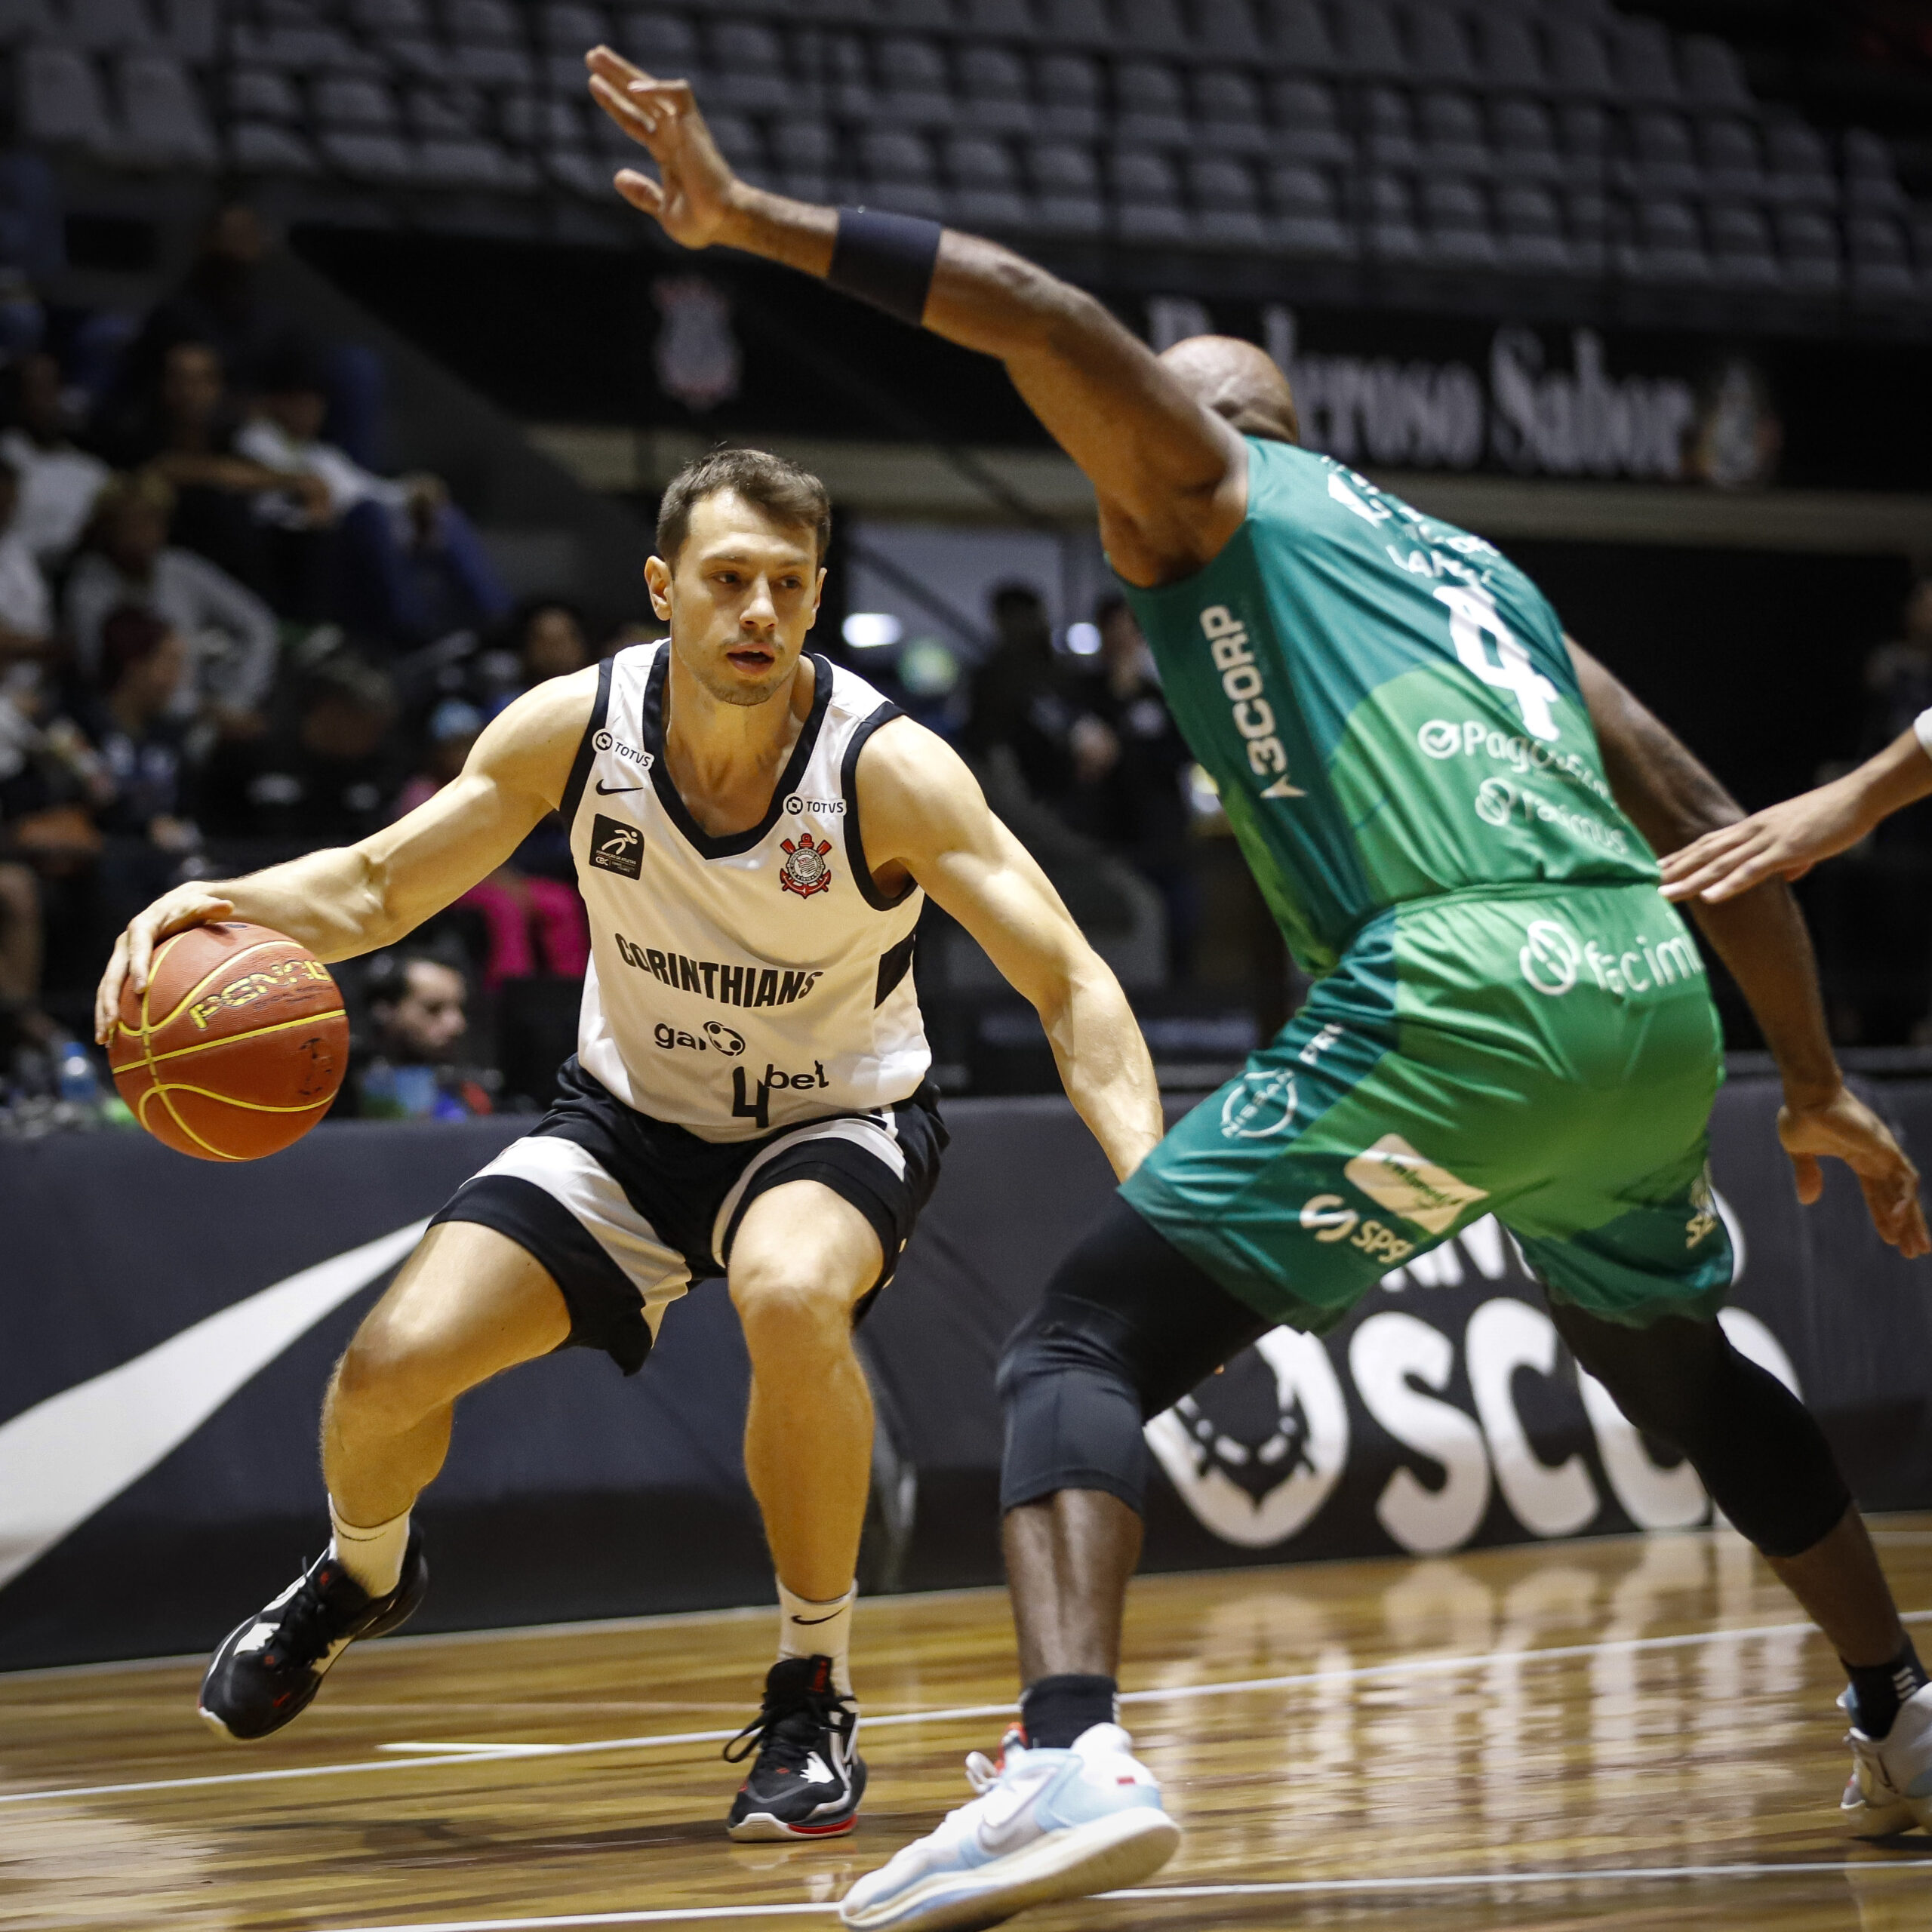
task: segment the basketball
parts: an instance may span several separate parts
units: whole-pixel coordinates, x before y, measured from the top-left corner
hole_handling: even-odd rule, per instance
[[[177,1151],[208,1161],[250,1161],[281,1151],[303,1136],[328,1110],[344,1076],[349,1041],[342,995],[327,968],[297,943],[261,925],[230,921],[195,927],[168,937],[155,950],[145,995],[125,986],[109,1059],[118,1093],[143,1128]]]

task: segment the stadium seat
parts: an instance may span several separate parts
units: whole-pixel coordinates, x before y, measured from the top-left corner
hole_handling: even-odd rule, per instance
[[[1318,168],[1299,165],[1276,165],[1266,171],[1267,198],[1273,213],[1272,229],[1275,245],[1287,254],[1319,260],[1351,260],[1358,252],[1354,237],[1338,214],[1335,192],[1327,175]]]
[[[961,26],[970,33],[1017,42],[1029,42],[1039,38],[1041,26],[1028,0],[960,0]]]
[[[1272,154],[1285,161],[1327,163],[1352,168],[1357,160],[1354,142],[1342,129],[1333,91],[1326,83],[1311,79],[1290,78],[1275,82],[1269,88],[1269,106],[1275,129],[1271,143]]]
[[[1499,254],[1481,189],[1471,181],[1431,175],[1422,183],[1421,195],[1426,257],[1433,266],[1451,270],[1492,270],[1498,266]]]
[[[1181,54],[1189,51],[1189,40],[1174,0],[1115,0],[1118,45],[1137,53]],[[1226,0],[1214,0],[1216,5],[1224,4]]]
[[[875,69],[878,82],[878,110],[881,117],[916,127],[943,128],[953,125],[958,113],[939,45],[930,38],[895,35],[876,44]]]
[[[1438,89],[1421,95],[1418,103],[1422,165],[1427,171],[1474,179],[1486,178],[1494,171],[1494,163],[1476,103],[1468,94]]]
[[[1325,19],[1314,0],[1262,0],[1264,35],[1280,65],[1294,72],[1330,75],[1338,71],[1342,63]]]
[[[818,43],[825,107],[834,115],[853,123],[869,123],[878,113],[878,99],[872,81],[869,37],[854,33],[826,34]],[[795,93],[798,83],[779,70],[774,75],[780,88]]]
[[[77,149],[102,160],[115,158],[120,146],[109,115],[104,94],[92,63],[84,53],[64,46],[39,45],[23,49],[17,65],[17,126],[20,136],[30,143],[57,149]]]
[[[1705,175],[1693,143],[1688,124],[1682,115],[1667,109],[1652,108],[1632,115],[1629,124],[1631,154],[1628,166],[1628,186],[1636,195],[1699,197],[1706,191]]]
[[[949,33],[958,26],[949,0],[876,0],[876,12],[873,17],[886,31],[924,35]]]
[[[465,91],[419,85],[405,90],[403,104],[404,120],[409,132],[420,138],[466,137],[475,134],[481,124],[483,110],[481,99]]]
[[[1364,99],[1363,146],[1365,165],[1372,168],[1412,172],[1420,165],[1420,154],[1408,96],[1404,91],[1389,87],[1377,87],[1369,89]]]
[[[612,194],[611,173],[601,160],[584,149],[558,149],[547,150],[540,157],[540,165],[553,183],[591,202],[605,206],[610,203]]]
[[[703,66],[697,35],[691,20],[681,14],[654,11],[624,11],[616,15],[612,44],[627,57],[661,78],[685,78]]]
[[[1155,149],[1181,148],[1192,144],[1193,133],[1178,71],[1169,63],[1151,59],[1134,59],[1121,61],[1115,72],[1115,113],[1111,132],[1113,139],[1125,146]]]
[[[224,97],[227,118],[294,126],[303,118],[301,103],[293,83],[285,75],[272,72],[248,69],[232,69],[228,75]]]
[[[219,163],[220,150],[201,97],[183,63],[174,55],[152,49],[136,49],[123,54],[118,66],[123,158],[139,165],[213,169]]]
[[[1190,219],[1182,206],[1174,167],[1164,156],[1146,150],[1121,150],[1112,155],[1109,171],[1114,204],[1115,229],[1121,240],[1131,244],[1180,244],[1190,239]]]
[[[1274,144],[1264,118],[1260,90],[1250,75],[1227,67],[1198,69],[1192,77],[1192,95],[1197,138],[1204,148],[1229,152],[1265,155]]]
[[[1050,139],[1084,141],[1098,137],[1103,125],[1098,64],[1089,56],[1056,51],[1042,56],[1037,64],[1037,97],[1041,106],[1038,125]]]
[[[1556,95],[1593,100],[1614,98],[1618,89],[1608,63],[1601,30],[1587,21],[1557,18],[1546,23],[1545,39],[1548,90]]]
[[[1866,130],[1854,128],[1846,131],[1841,143],[1844,194],[1847,205],[1863,211],[1903,211],[1908,201],[1897,176],[1896,161],[1890,146],[1880,137]]]
[[[1776,289],[1782,286],[1783,280],[1767,218],[1758,207],[1728,203],[1709,210],[1706,220],[1713,273],[1720,286],[1742,291]]]
[[[1636,236],[1622,251],[1621,269],[1628,278],[1647,283],[1682,285],[1708,284],[1712,278],[1712,265],[1695,214],[1687,202],[1662,197],[1641,199],[1633,205]]]
[[[1668,30],[1657,21],[1644,18],[1622,18],[1615,22],[1608,38],[1611,72],[1620,100],[1637,106],[1675,104],[1681,97],[1681,91]]]
[[[813,117],[794,115],[778,118],[771,124],[769,145],[780,186],[785,193],[801,199],[822,203],[837,199],[841,191],[837,140],[829,123]]]
[[[1890,303],[1912,300],[1918,291],[1903,226],[1891,214],[1877,211],[1857,211],[1847,219],[1845,230],[1850,291],[1860,300]]]
[[[1774,200],[1786,207],[1829,209],[1835,206],[1839,196],[1828,149],[1817,131],[1801,122],[1789,117],[1774,121],[1768,128],[1767,136],[1768,192]]]
[[[738,172],[762,180],[769,174],[769,166],[765,146],[756,123],[749,118],[734,112],[718,112],[707,116],[707,123],[721,152]]]
[[[144,0],[69,0],[59,24],[58,38],[65,44],[92,52],[109,53],[149,44],[155,38],[154,24]]]
[[[309,144],[285,126],[245,119],[232,125],[226,140],[229,165],[243,174],[309,177],[321,173],[321,163]]]
[[[310,91],[312,113],[318,128],[331,131],[395,131],[400,122],[394,98],[383,83],[360,77],[328,76],[315,82]]]
[[[1389,8],[1380,0],[1349,0],[1336,11],[1337,49],[1343,70],[1364,78],[1395,78],[1405,73],[1407,62]]]
[[[1213,0],[1213,4],[1196,9],[1197,48],[1201,57],[1261,66],[1269,62],[1270,54],[1260,35],[1248,0]]]
[[[1836,225],[1830,216],[1809,207],[1783,207],[1776,211],[1775,220],[1780,255],[1788,285],[1797,293],[1823,296],[1837,294],[1844,280]]]
[[[1090,152],[1071,143],[1047,141],[1029,145],[1026,159],[1042,228],[1070,236],[1094,236],[1105,231],[1106,220],[1097,166]]]
[[[1475,23],[1478,69],[1485,86],[1493,92],[1541,94],[1549,85],[1543,60],[1531,23],[1527,19],[1500,11],[1484,11]]]
[[[1757,106],[1735,51],[1727,43],[1707,35],[1693,34],[1682,39],[1678,49],[1684,99],[1690,106],[1707,112],[1749,113]]]
[[[728,20],[709,23],[703,44],[704,98],[718,105],[743,111],[781,111],[797,104],[798,89],[796,78],[788,69],[783,42],[772,28],[757,22]]]
[[[1023,189],[1017,164],[1004,143],[984,134],[955,134],[942,143],[944,173],[951,185],[954,218],[969,229],[1023,231],[1034,225],[1035,211]]]
[[[620,45],[610,23],[598,9],[570,0],[561,0],[543,8],[540,23],[544,51],[540,65],[540,78],[554,92],[567,93],[582,91],[586,80],[583,56],[590,48],[601,43]]]
[[[235,63],[275,69],[303,76],[327,72],[372,75],[380,70],[380,63],[371,52],[355,45],[343,32],[325,24],[275,24],[260,26],[238,22],[231,31],[229,56]]]
[[[351,23],[362,32],[383,38],[426,37],[431,31],[432,24],[428,9],[422,0],[352,0],[347,11]]]
[[[1476,66],[1461,17],[1428,0],[1418,0],[1404,10],[1401,23],[1406,29],[1407,67],[1417,83],[1466,86],[1477,79]]]
[[[862,192],[866,205],[937,220],[946,220],[949,211],[938,184],[931,147],[923,135],[908,129],[875,128],[863,131],[858,140]]]
[[[588,146],[584,109],[575,99],[534,93],[520,93],[506,97],[499,106],[497,122],[503,134],[516,146],[540,153],[553,149],[583,150]]]
[[[957,62],[961,91],[960,118],[965,126],[990,132],[1024,132],[1033,125],[1036,112],[1029,97],[1025,68],[1019,57],[1005,48],[971,45],[962,50]]]
[[[1365,251],[1372,259],[1388,265],[1404,266],[1418,263],[1424,255],[1421,237],[1416,224],[1409,183],[1404,177],[1386,171],[1367,174],[1361,183],[1364,208],[1363,226]]]
[[[1500,188],[1496,196],[1499,264],[1504,269],[1524,274],[1565,274],[1574,271],[1575,257],[1563,234],[1561,217],[1554,197],[1546,188],[1527,182],[1515,182]]]
[[[1100,0],[1041,0],[1041,11],[1045,38],[1054,43],[1095,48],[1111,48],[1115,43],[1115,33]]]
[[[535,69],[518,15],[505,0],[445,0],[441,14],[448,42],[448,72],[454,78],[477,86],[494,88],[528,88],[535,83]]]
[[[1269,235],[1260,208],[1254,180],[1247,164],[1230,156],[1200,155],[1189,160],[1186,173],[1198,237],[1210,245],[1260,250],[1267,247]]]
[[[51,37],[54,30],[51,10],[47,0],[0,0],[0,45],[10,45],[28,40],[42,40]]]
[[[1735,117],[1719,116],[1709,118],[1700,117],[1698,128],[1708,193],[1715,198],[1732,202],[1762,202],[1769,197],[1770,188],[1764,169],[1758,133],[1750,122]]]
[[[393,134],[369,130],[321,132],[317,143],[325,156],[336,168],[351,179],[373,184],[403,185],[417,179],[414,155],[399,137]]]
[[[1605,110],[1593,103],[1575,102],[1564,105],[1558,111],[1558,121],[1565,179],[1577,186],[1595,187],[1605,183],[1608,174],[1611,147],[1611,125]]]
[[[1506,99],[1494,103],[1491,118],[1497,169],[1499,175],[1510,180],[1527,181],[1557,181],[1564,173],[1563,157],[1558,146],[1554,125],[1547,108],[1540,102]]]
[[[1567,240],[1575,272],[1589,276],[1601,275],[1609,269],[1612,211],[1607,198],[1598,189],[1578,187],[1571,189],[1563,196]]]

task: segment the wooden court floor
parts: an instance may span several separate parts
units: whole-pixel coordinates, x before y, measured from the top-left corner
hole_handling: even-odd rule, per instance
[[[1131,1607],[1128,1720],[1189,1834],[1179,1858],[1144,1890],[1023,1918],[1038,1932],[1287,1927],[1614,1929],[1747,1927],[1767,1932],[1909,1932],[1932,1927],[1932,1836],[1866,1847],[1843,1839],[1834,1814],[1845,1770],[1834,1662],[1749,1548],[1726,1532],[1490,1552],[1447,1560],[1331,1564],[1142,1580]],[[737,1776],[717,1758],[719,1738],[743,1721],[767,1660],[772,1617],[764,1612],[377,1643],[350,1653],[309,1714],[278,1739],[243,1748],[215,1740],[193,1715],[196,1666],[181,1662],[0,1678],[0,1927],[170,1928],[182,1932],[313,1932],[641,1924],[826,1925],[849,1883],[968,1795],[959,1763],[967,1749],[995,1746],[1013,1687],[1004,1598],[992,1592],[872,1601],[860,1609],[856,1655],[873,1783],[857,1834],[826,1846],[734,1847],[719,1825]],[[1880,1541],[1905,1607],[1932,1623],[1932,1517],[1883,1522]]]

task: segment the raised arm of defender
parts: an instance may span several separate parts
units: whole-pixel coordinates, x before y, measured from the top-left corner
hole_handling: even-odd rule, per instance
[[[1694,902],[1690,909],[1743,992],[1777,1063],[1786,1092],[1779,1134],[1793,1164],[1800,1200],[1814,1202],[1822,1192],[1821,1156],[1843,1159],[1857,1174],[1878,1232],[1909,1259],[1932,1251],[1918,1194],[1919,1174],[1881,1120],[1844,1087],[1828,1034],[1809,936],[1787,887],[1773,879],[1721,905]],[[1660,855],[1673,853],[1743,817],[1740,807],[1696,758],[1603,666],[1572,641],[1570,647],[1616,799]]]
[[[875,874],[900,866],[982,946],[1000,972],[1038,1011],[1068,1095],[1123,1180],[1158,1142],[1165,1130],[1159,1093],[1146,1044],[1116,978],[1088,944],[1041,868],[990,809],[973,774],[941,738],[906,719],[881,728],[866,743],[855,777],[868,860]]]
[[[1149,585],[1171,580],[1211,560],[1239,526],[1245,511],[1246,448],[1234,428],[1189,395],[1152,353],[1093,298],[995,243],[948,229],[943,236],[923,316],[924,326],[964,346],[1000,358],[1032,411],[1095,485],[1104,542],[1115,566],[1129,582]],[[626,169],[616,177],[617,190],[688,248],[728,245],[823,278],[832,270],[838,211],[771,194],[737,180],[712,140],[686,82],[651,77],[604,47],[589,54],[592,93],[611,120],[651,154],[662,179]]]
[[[96,1038],[104,1045],[110,1040],[125,980],[144,991],[152,950],[168,935],[194,925],[230,918],[262,924],[297,940],[325,962],[355,956],[395,941],[504,863],[540,819],[559,804],[595,697],[595,669],[542,685],[505,710],[480,736],[459,777],[408,816],[352,847],[327,849],[234,881],[187,883],[167,893],[137,916],[118,939],[97,993]]]

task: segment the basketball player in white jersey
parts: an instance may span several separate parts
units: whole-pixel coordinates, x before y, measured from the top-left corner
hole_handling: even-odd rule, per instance
[[[821,593],[829,509],[818,480],[762,452],[729,450],[693,464],[666,491],[647,580],[669,636],[529,692],[488,727],[458,779],[396,824],[366,840],[223,883],[183,884],[139,915],[119,940],[99,991],[99,1035],[108,1038],[125,983],[141,990],[158,941],[195,923],[233,918],[270,926],[335,961],[391,944],[501,864],[548,811],[565,818],[593,934],[577,1053],[542,1123],[460,1188],[355,1336],[327,1391],[321,1447],[334,1535],[324,1556],[219,1647],[202,1687],[202,1715],[228,1737],[262,1737],[299,1714],[349,1641],[396,1628],[420,1602],[428,1571],[410,1511],[446,1456],[456,1398],[503,1369],[569,1344],[605,1349],[629,1374],[642,1365],[667,1309],[695,1278],[725,1274],[752,1363],[744,1462],[773,1555],[782,1604],[780,1654],[739,1755],[758,1754],[728,1821],[738,1838],[827,1837],[851,1830],[865,1783],[848,1659],[855,1562],[869,1481],[872,1414],[851,1328],[892,1271],[934,1183],[943,1143],[910,962],[924,893],[957,918],[1041,1014],[1071,1099],[1123,1177],[1158,1140],[1163,1122],[1150,1060],[1121,989],[953,752],[854,675],[804,650]]]

